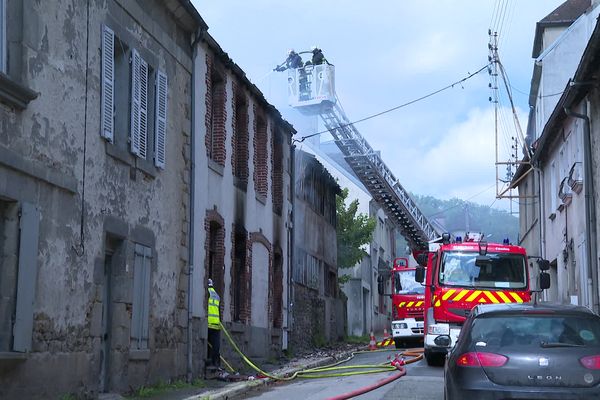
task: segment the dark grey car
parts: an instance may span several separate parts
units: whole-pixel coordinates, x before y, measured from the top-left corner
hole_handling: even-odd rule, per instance
[[[465,322],[456,345],[447,357],[445,368],[445,396],[446,400],[459,399],[600,399],[600,317],[583,307],[563,305],[496,304],[476,306]]]

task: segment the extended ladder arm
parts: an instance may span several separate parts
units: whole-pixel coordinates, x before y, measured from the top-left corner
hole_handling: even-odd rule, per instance
[[[320,114],[325,125],[333,137],[337,145],[344,155],[347,162],[374,199],[383,207],[387,214],[396,224],[412,250],[427,249],[427,242],[438,238],[439,234],[428,220],[380,157],[379,153],[376,153],[348,119],[340,106],[339,101],[330,108]]]

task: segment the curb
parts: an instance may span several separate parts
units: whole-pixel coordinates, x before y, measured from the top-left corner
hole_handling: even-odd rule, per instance
[[[276,381],[275,379],[269,378],[265,378],[263,379],[259,379],[237,383],[218,390],[210,391],[194,395],[181,400],[226,400],[244,393],[253,388],[261,386]],[[287,376],[301,370],[314,368],[335,362],[337,359],[332,356],[320,359],[301,366],[284,369],[278,372],[278,375]],[[343,353],[346,358],[351,352]]]

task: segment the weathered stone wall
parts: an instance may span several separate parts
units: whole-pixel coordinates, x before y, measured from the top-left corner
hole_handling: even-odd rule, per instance
[[[11,63],[11,77],[39,94],[24,110],[0,105],[0,197],[20,204],[27,202],[38,206],[40,216],[32,350],[22,358],[12,353],[0,358],[0,398],[50,398],[70,393],[92,396],[102,390],[125,390],[184,375],[186,371],[187,288],[190,142],[191,122],[191,51],[188,32],[179,24],[164,2],[157,0],[144,1],[116,0],[78,2],[11,0],[9,4],[11,48],[20,55],[21,65]],[[129,49],[136,48],[154,69],[164,71],[168,77],[168,97],[166,166],[164,170],[155,167],[152,158],[142,160],[129,153],[126,141],[127,132],[117,131],[113,145],[100,136],[101,60],[101,33],[103,24],[108,25]],[[132,351],[130,342],[135,242],[152,248],[148,351]],[[102,361],[110,359],[105,387],[101,387]],[[110,338],[109,355],[103,356],[105,332]],[[114,91],[129,93],[129,87],[116,87]],[[128,115],[129,109],[116,109],[118,115]],[[102,315],[107,306],[111,312],[108,320]],[[104,273],[110,264],[110,281]],[[106,260],[109,252],[113,254],[111,264]]]

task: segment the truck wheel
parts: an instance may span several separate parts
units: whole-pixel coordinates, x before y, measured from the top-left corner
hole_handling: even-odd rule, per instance
[[[425,350],[424,352],[424,356],[426,360],[428,366],[443,366],[445,359],[445,355],[442,353],[430,352],[432,351]]]
[[[404,344],[402,340],[399,338],[394,338],[395,347],[396,349],[400,349],[404,347],[402,345]]]

